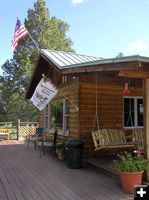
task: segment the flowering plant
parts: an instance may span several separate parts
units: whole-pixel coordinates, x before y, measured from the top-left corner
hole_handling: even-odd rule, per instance
[[[135,172],[142,171],[146,170],[148,165],[148,161],[144,158],[143,157],[140,152],[139,150],[136,150],[131,153],[125,151],[125,152],[119,155],[118,156],[116,160],[113,160],[113,164],[116,169],[120,172]]]

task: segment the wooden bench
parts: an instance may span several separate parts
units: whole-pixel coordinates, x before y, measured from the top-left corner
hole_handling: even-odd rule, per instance
[[[9,140],[10,138],[10,130],[5,128],[0,128],[0,139],[5,139]]]
[[[124,131],[120,129],[100,129],[100,130],[93,132],[92,131],[92,136],[95,147],[96,152],[97,150],[113,148],[132,148],[136,146],[135,142],[128,142],[126,137]]]

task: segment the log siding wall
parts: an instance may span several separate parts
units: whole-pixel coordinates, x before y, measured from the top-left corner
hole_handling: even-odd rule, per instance
[[[79,76],[79,81],[75,82],[68,83],[64,85],[59,88],[59,92],[55,99],[67,98],[69,102],[69,137],[80,137],[84,142],[84,154],[86,157],[92,155],[94,152],[94,147],[92,138],[91,133],[93,129],[93,125],[95,117],[96,107],[96,91],[95,76],[92,74],[83,74]],[[98,93],[98,105],[99,127],[102,128],[123,128],[123,91],[124,87],[125,79],[120,77],[112,77],[111,75],[105,76],[99,75],[98,80],[98,85],[97,89]],[[142,80],[138,79],[131,79],[131,96],[142,96]],[[39,118],[41,127],[44,121],[42,113]],[[79,111],[76,108],[78,105]]]
[[[69,124],[69,137],[80,137],[79,116],[79,110],[76,109],[79,108],[79,101],[78,97],[79,91],[79,83],[72,83],[70,84],[66,84],[68,85],[59,89],[59,92],[56,98],[67,98],[69,102],[69,118],[68,116]]]
[[[123,128],[123,92],[125,79],[117,77],[99,77],[97,90],[98,96],[98,107],[99,127],[102,128]],[[95,79],[93,84],[92,79],[91,77],[90,82],[90,83],[85,82],[85,81],[84,77],[81,84],[80,82],[80,94],[79,98],[80,104],[80,133],[85,143],[85,155],[88,156],[94,151],[93,141],[91,135],[93,128],[96,110],[96,88]],[[131,95],[134,96],[142,96],[142,82],[139,80],[133,80],[133,88],[131,88]]]

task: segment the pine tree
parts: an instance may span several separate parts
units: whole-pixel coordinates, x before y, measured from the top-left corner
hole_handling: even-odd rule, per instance
[[[0,119],[7,120],[14,120],[19,119],[23,120],[28,121],[36,120],[37,114],[37,110],[32,106],[30,102],[25,99],[25,95],[33,69],[36,64],[38,57],[39,52],[37,50],[35,45],[29,36],[25,36],[19,43],[17,50],[15,51],[12,59],[6,61],[2,67],[4,71],[4,77],[2,83],[3,86],[1,90],[2,98],[1,102],[5,105],[5,111],[6,115],[4,117],[3,113],[0,113]],[[72,43],[71,39],[66,35],[69,29],[69,25],[65,22],[55,17],[50,17],[49,11],[46,7],[45,0],[38,0],[34,4],[34,8],[28,10],[27,17],[24,23],[26,28],[40,49],[48,49],[66,51],[74,51],[72,48]]]

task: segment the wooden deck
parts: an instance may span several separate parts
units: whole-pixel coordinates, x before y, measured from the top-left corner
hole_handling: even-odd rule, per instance
[[[126,194],[122,191],[118,177],[114,176],[110,176],[97,171],[89,167],[85,167],[81,169],[69,169],[64,161],[60,161],[56,158],[51,158],[48,154],[40,159],[38,151],[34,150],[34,148],[32,145],[28,150],[25,143],[24,145],[23,142],[13,141],[4,141],[0,143],[0,200],[133,200],[133,196]]]

